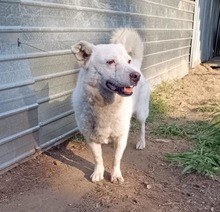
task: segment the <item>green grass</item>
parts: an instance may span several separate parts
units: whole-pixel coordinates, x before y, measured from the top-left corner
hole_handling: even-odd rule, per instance
[[[220,174],[220,114],[215,116],[215,117],[212,123],[207,126],[201,128],[193,134],[189,136],[196,141],[196,145],[193,149],[186,152],[180,153],[170,153],[166,155],[166,159],[179,166],[183,167],[183,173],[195,172],[207,175],[212,177],[215,175]]]
[[[150,103],[149,107],[150,113],[148,119],[149,122],[152,122],[158,119],[160,119],[167,115],[167,114],[171,109],[167,103],[158,95],[158,92],[152,92],[151,95]]]
[[[206,121],[199,121],[194,122],[188,121],[174,120],[169,117],[169,112],[176,110],[166,103],[168,102],[165,100],[170,98],[170,93],[175,93],[175,84],[162,84],[159,88],[154,91],[151,96],[150,107],[150,114],[148,120],[148,126],[150,126],[150,130],[152,135],[160,138],[177,139],[183,139],[193,141],[194,145],[192,149],[185,152],[177,153],[170,153],[165,155],[165,158],[172,163],[178,166],[182,167],[183,173],[192,173],[190,172],[199,173],[212,177],[219,174],[220,174],[220,121],[219,104],[206,105],[206,104],[200,106],[195,108],[195,112],[212,113],[219,113],[214,116],[213,122],[209,123]]]
[[[183,124],[172,123],[173,122],[175,122],[175,120],[170,120],[171,123],[165,122],[159,121],[160,124],[156,124],[156,122],[153,126],[152,125],[151,134],[157,137],[167,138],[174,139],[182,138],[185,139],[196,139],[200,136],[200,132],[207,128],[210,125],[206,122],[201,121],[193,122],[187,122]]]
[[[161,125],[160,125],[154,129],[152,130],[151,134],[152,134],[158,137],[169,138],[185,138],[187,137],[187,133],[184,128],[185,127],[179,126],[176,124],[163,124]]]

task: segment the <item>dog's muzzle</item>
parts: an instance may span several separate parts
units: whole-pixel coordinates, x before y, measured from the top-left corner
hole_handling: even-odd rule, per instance
[[[110,81],[107,81],[106,84],[107,88],[114,92],[115,92],[122,96],[131,96],[133,93],[133,89],[137,84],[140,79],[141,74],[137,72],[133,72],[129,74],[130,81],[130,85],[126,86],[119,86],[115,84]]]

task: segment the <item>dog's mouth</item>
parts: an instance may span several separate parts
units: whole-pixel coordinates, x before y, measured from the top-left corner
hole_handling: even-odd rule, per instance
[[[133,93],[133,89],[135,85],[133,85],[126,87],[120,87],[109,81],[107,81],[106,84],[107,88],[114,92],[115,92],[122,96],[131,96]]]

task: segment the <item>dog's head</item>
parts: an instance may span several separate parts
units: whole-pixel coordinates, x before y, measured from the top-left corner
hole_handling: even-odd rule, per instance
[[[94,45],[88,42],[84,41],[80,41],[71,48],[73,53],[78,61],[82,64],[87,72],[92,76],[97,75],[100,86],[107,90],[113,92],[111,93],[116,93],[122,96],[129,96],[133,94],[133,89],[137,84],[141,76],[140,70],[136,69],[133,62],[131,57],[128,54],[123,45],[119,44],[108,44]]]

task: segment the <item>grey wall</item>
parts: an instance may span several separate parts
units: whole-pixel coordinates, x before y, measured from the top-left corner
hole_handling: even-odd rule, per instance
[[[46,148],[61,140],[68,138],[75,131],[76,127],[70,101],[70,96],[75,84],[78,71],[78,66],[70,51],[70,46],[77,41],[84,39],[94,43],[108,43],[112,30],[118,27],[132,27],[137,29],[143,38],[145,47],[145,54],[142,69],[149,83],[153,86],[165,80],[183,76],[188,72],[189,56],[192,34],[194,3],[186,0],[156,0],[152,1],[142,0],[97,0],[93,1],[87,0],[80,1],[76,0],[0,0],[0,105],[0,170],[18,162],[32,154],[38,149]],[[18,48],[17,42],[18,38],[21,44]],[[34,50],[30,45],[39,48]]]
[[[141,30],[141,34],[143,35],[145,42],[145,56],[143,64],[143,71],[151,86],[157,85],[163,81],[182,77],[188,73],[189,66],[190,48],[191,48],[193,23],[195,2],[193,1],[165,0],[158,0],[150,2],[144,1],[148,9],[146,20],[146,28]]]

